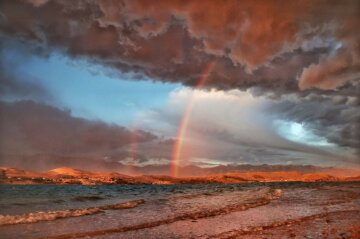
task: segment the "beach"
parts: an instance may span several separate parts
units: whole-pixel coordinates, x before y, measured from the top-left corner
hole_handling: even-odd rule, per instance
[[[271,183],[210,184],[139,185],[1,185],[0,215],[0,238],[143,238],[359,238],[360,226],[360,182],[273,182]]]

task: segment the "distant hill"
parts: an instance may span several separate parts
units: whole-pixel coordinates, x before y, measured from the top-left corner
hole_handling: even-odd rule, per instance
[[[131,175],[142,175],[146,174],[151,175],[171,175],[170,169],[170,165],[152,165],[140,166],[123,164],[117,161],[106,161],[84,156],[73,157],[67,156],[37,154],[29,156],[19,155],[5,154],[1,153],[0,158],[1,165],[5,165],[14,168],[21,168],[26,170],[39,171],[47,171],[51,169],[64,167],[84,170],[92,172],[96,171],[107,172],[114,172]],[[285,172],[294,171],[302,173],[315,173],[324,172],[336,176],[350,176],[355,177],[360,174],[360,168],[358,167],[349,168],[345,169],[332,167],[323,167],[311,165],[293,165],[247,164],[235,165],[237,164],[231,164],[229,165],[220,165],[212,167],[202,167],[194,165],[182,166],[178,166],[178,174],[183,177],[196,176],[203,176],[228,173],[233,172]]]
[[[304,173],[296,171],[272,171],[274,172],[264,171],[236,172],[216,174],[204,176],[178,177],[174,177],[163,175],[152,175],[130,176],[113,172],[114,173],[104,172],[95,172],[85,171],[68,167],[62,167],[53,169],[49,171],[40,173],[13,168],[0,167],[0,183],[5,184],[86,184],[84,185],[93,184],[183,184],[187,183],[191,184],[208,183],[234,183],[257,182],[267,182],[298,181],[310,182],[319,181],[360,181],[360,175],[356,176],[336,176],[326,172],[308,173]]]

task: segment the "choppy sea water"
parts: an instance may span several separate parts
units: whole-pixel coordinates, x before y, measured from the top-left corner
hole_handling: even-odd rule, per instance
[[[33,212],[38,211],[47,211],[71,209],[100,206],[110,204],[121,203],[133,200],[158,200],[175,198],[178,196],[207,196],[238,191],[244,191],[254,189],[266,188],[270,186],[259,183],[253,184],[202,184],[154,185],[62,185],[0,185],[0,213],[3,214],[13,215]],[[272,185],[276,187],[276,183]]]
[[[310,197],[305,194],[323,188],[341,188],[345,185],[356,188],[360,184],[328,183],[312,183],[288,182],[286,183],[256,183],[234,184],[152,185],[93,185],[89,186],[83,185],[0,185],[0,235],[4,238],[61,238],[94,237],[139,230],[167,225],[180,221],[197,221],[241,211],[245,211],[252,208],[263,207],[279,199],[284,191],[303,190],[303,197]],[[318,194],[325,200],[329,196]]]
[[[71,209],[83,207],[87,207],[126,202],[130,200],[147,199],[155,200],[180,196],[209,196],[224,193],[256,189],[267,188],[295,187],[301,185],[308,185],[300,182],[290,182],[288,183],[256,183],[234,184],[186,184],[164,185],[0,185],[0,211],[1,215],[8,214],[10,215],[41,211]],[[323,183],[311,184],[315,186]]]

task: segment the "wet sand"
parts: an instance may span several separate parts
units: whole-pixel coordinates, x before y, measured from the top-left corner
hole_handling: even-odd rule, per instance
[[[172,195],[165,197],[151,197],[143,198],[144,202],[131,208],[123,208],[119,210],[109,207],[103,207],[100,213],[75,217],[71,217],[47,221],[0,226],[0,232],[1,238],[120,238],[246,238],[360,238],[360,183],[345,183],[337,182],[335,183],[283,183],[264,185],[254,188],[238,190],[213,191],[180,195]]]

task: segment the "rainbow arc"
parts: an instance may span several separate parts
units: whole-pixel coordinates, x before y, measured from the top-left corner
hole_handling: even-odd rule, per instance
[[[183,149],[188,126],[193,109],[195,100],[194,93],[193,94],[186,107],[182,118],[181,118],[176,138],[176,142],[175,142],[172,154],[171,167],[171,175],[175,177],[178,176],[178,168],[179,162],[181,159]],[[194,89],[197,90],[204,86],[208,77],[212,71],[216,64],[215,60],[207,64],[200,77]]]

